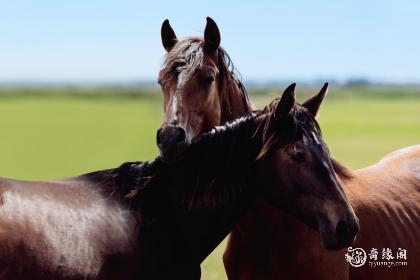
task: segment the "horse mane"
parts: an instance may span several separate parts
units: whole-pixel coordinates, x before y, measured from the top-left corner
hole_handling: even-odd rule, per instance
[[[275,125],[276,116],[275,115],[275,109],[277,105],[281,98],[279,97],[275,99],[262,110],[261,113],[269,116],[259,124],[261,125],[257,128],[256,135],[259,130],[262,134],[262,145],[259,153],[256,159],[260,159],[266,156],[267,153],[275,147],[279,145],[281,142],[276,129],[272,130]]]
[[[182,159],[175,163],[167,164],[159,157],[151,161],[143,162],[126,162],[116,168],[98,171],[82,175],[81,179],[89,182],[106,199],[126,205],[132,209],[154,209],[153,213],[161,211],[170,204],[168,200],[174,199],[187,209],[198,209],[228,205],[239,196],[246,184],[241,180],[246,169],[250,167],[255,157],[252,150],[248,147],[251,141],[253,120],[260,114],[254,112],[212,130],[202,135],[199,140],[191,145]]]
[[[355,177],[352,171],[347,167],[338,161],[332,158],[331,157],[331,161],[333,168],[333,169],[335,172],[339,177],[339,178],[347,180]]]
[[[145,204],[149,207],[166,207],[158,202],[150,206],[152,200],[156,202],[162,198],[156,197],[156,193],[178,197],[181,204],[188,209],[215,207],[228,204],[238,197],[246,185],[243,180],[238,182],[238,178],[244,178],[243,174],[247,174],[246,170],[262,153],[266,154],[273,147],[279,144],[277,130],[269,129],[275,117],[273,109],[276,107],[278,100],[274,100],[263,110],[252,112],[242,117],[215,128],[209,132],[203,134],[197,142],[193,143],[185,153],[184,158],[174,164],[165,164],[159,156],[154,161],[140,162],[126,162],[117,168],[93,172],[81,176],[94,184],[96,189],[107,198],[126,204],[133,208],[137,208]],[[299,105],[295,105],[290,115],[299,120],[305,117],[306,124],[298,122],[302,126],[311,126],[321,135],[320,127],[312,115]],[[339,177],[345,179],[353,177],[352,172],[336,160],[330,159],[334,170]],[[250,150],[250,142],[255,141],[254,136],[262,130],[262,141],[255,150]],[[267,116],[255,127],[254,120],[262,115]],[[155,199],[146,199],[151,196]]]
[[[188,69],[192,73],[201,67],[204,59],[204,41],[202,38],[194,37],[187,37],[180,40],[166,56],[162,69],[162,73],[163,81],[167,81],[173,78],[175,74],[180,72],[181,70]],[[217,55],[219,74],[219,90],[222,103],[226,108],[227,112],[230,112],[231,103],[230,105],[228,95],[229,91],[229,87],[234,82],[237,86],[246,106],[250,104],[248,94],[242,82],[241,76],[235,67],[230,57],[222,47],[219,47],[217,51]]]
[[[247,114],[239,118],[227,123],[223,126],[219,126],[206,133],[204,133],[199,142],[188,151],[187,160],[189,155],[196,159],[191,161],[192,166],[199,162],[203,162],[207,163],[197,170],[195,180],[200,187],[191,192],[187,191],[184,201],[188,208],[201,208],[214,207],[222,205],[227,205],[232,201],[236,199],[246,186],[245,180],[243,174],[248,174],[246,171],[254,162],[256,151],[250,148],[254,131],[252,123],[262,112],[256,111]],[[212,145],[206,144],[211,141]]]
[[[185,209],[197,209],[212,208],[229,205],[244,191],[247,186],[243,174],[250,174],[246,172],[254,162],[255,154],[252,148],[253,123],[259,113],[251,112],[222,126],[218,126],[210,131],[203,134],[198,141],[192,144],[185,153],[184,157],[178,162],[170,166],[170,175],[173,177],[169,181],[173,182],[181,180],[179,185],[171,187],[180,198],[179,200]],[[160,175],[162,179],[168,175],[169,168]]]
[[[93,184],[95,189],[104,196],[105,199],[110,199],[121,202],[125,205],[132,198],[138,195],[141,190],[147,187],[150,181],[153,177],[153,175],[160,162],[159,157],[153,161],[149,162],[125,162],[116,168],[97,171],[85,174],[77,178],[85,180]]]

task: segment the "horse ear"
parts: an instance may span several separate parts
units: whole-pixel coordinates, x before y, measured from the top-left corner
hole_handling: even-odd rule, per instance
[[[316,117],[318,113],[320,107],[328,91],[328,83],[325,83],[319,93],[314,95],[306,100],[302,105],[303,106],[309,111],[313,114],[312,115]]]
[[[166,19],[163,23],[161,29],[161,35],[162,43],[166,51],[169,52],[177,42],[177,38],[175,33],[170,24],[168,19]]]
[[[293,83],[286,88],[280,100],[277,105],[275,112],[275,117],[278,118],[284,117],[288,115],[290,111],[293,107],[295,103],[295,91],[296,83]]]
[[[205,42],[204,47],[206,51],[211,53],[216,51],[219,47],[221,38],[220,37],[220,33],[217,25],[214,20],[209,17],[207,17],[207,22],[204,33],[204,40]]]

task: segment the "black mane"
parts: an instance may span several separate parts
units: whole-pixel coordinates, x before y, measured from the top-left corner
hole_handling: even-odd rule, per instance
[[[85,179],[95,183],[97,189],[106,197],[128,205],[132,208],[141,208],[152,200],[162,200],[164,195],[169,195],[168,199],[178,200],[186,209],[213,207],[229,203],[242,191],[239,187],[244,185],[240,179],[244,171],[250,168],[256,153],[255,149],[250,148],[254,129],[252,124],[254,119],[263,112],[259,111],[249,114],[203,134],[198,141],[190,146],[181,160],[172,164],[167,164],[159,157],[152,161],[146,162],[126,162],[117,168],[89,173],[81,176]],[[151,194],[160,193],[161,197],[150,199]]]
[[[151,279],[167,278],[170,269],[177,279],[190,279],[179,275],[188,274],[199,269],[199,265],[218,244],[224,239],[257,197],[255,179],[256,177],[255,158],[260,144],[255,142],[254,132],[257,118],[261,113],[253,113],[206,133],[196,142],[190,145],[183,158],[172,164],[166,163],[159,157],[149,162],[127,162],[117,168],[89,173],[78,178],[99,191],[111,202],[127,206],[135,219],[138,227],[138,247],[141,255],[139,263],[150,263],[152,259],[154,266],[141,265],[142,275],[151,275]],[[163,242],[167,247],[160,247]],[[155,275],[166,275],[161,277]]]

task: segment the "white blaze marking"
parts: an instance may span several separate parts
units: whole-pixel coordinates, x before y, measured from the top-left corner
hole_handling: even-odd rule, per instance
[[[179,74],[177,87],[174,93],[173,94],[173,100],[171,106],[172,110],[172,114],[173,120],[170,121],[179,121],[178,118],[178,112],[182,112],[181,107],[182,109],[182,96],[181,92],[182,88],[185,84],[187,79],[185,78],[186,76],[186,74],[182,72]]]
[[[178,107],[177,109],[178,103],[178,97],[177,99],[178,95],[176,91],[174,94],[173,100],[171,105],[172,109],[172,116],[175,121],[177,120],[177,112],[176,114]]]

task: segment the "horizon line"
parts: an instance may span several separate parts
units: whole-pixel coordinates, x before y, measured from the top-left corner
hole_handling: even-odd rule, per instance
[[[312,78],[308,79],[302,78],[266,78],[264,79],[260,78],[242,79],[243,84],[256,85],[282,85],[294,82],[306,85],[312,85],[327,82],[336,85],[381,85],[396,86],[413,85],[420,86],[420,80],[392,81],[385,79],[371,79],[363,77],[353,77],[345,79],[341,79],[330,77],[321,77],[319,78]],[[113,86],[111,85],[120,86],[132,86],[136,85],[149,86],[157,86],[155,79],[130,78],[124,79],[0,79],[0,86],[26,86],[49,85],[90,86],[88,85],[97,86]]]

